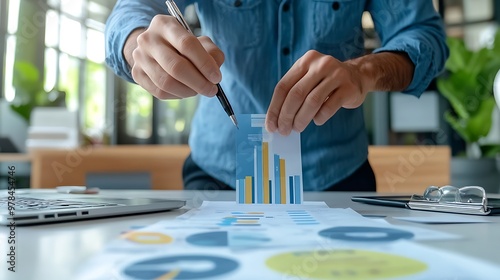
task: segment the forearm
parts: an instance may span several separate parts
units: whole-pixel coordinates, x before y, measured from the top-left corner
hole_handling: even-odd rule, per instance
[[[382,53],[371,54],[360,57],[348,61],[346,62],[356,67],[361,75],[361,80],[362,92],[366,93],[374,91],[402,91],[409,86],[413,78],[415,66],[406,53],[402,52],[380,52]]]

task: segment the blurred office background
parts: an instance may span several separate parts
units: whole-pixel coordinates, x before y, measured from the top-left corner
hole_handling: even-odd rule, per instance
[[[27,152],[25,145],[28,123],[11,105],[22,106],[26,102],[26,95],[15,88],[16,79],[23,78],[22,83],[32,83],[32,88],[46,92],[49,99],[40,103],[66,107],[77,114],[77,128],[81,136],[82,144],[101,145],[144,144],[177,144],[186,143],[189,135],[191,117],[196,107],[196,98],[168,101],[157,100],[138,86],[127,83],[116,77],[105,65],[104,38],[105,21],[116,1],[112,0],[1,0],[0,8],[0,137],[9,138],[19,153]],[[394,92],[375,93],[368,97],[364,106],[368,134],[371,145],[449,145],[452,149],[453,156],[465,152],[465,144],[444,120],[443,114],[451,106],[439,93],[434,82],[420,100]],[[469,48],[476,49],[490,44],[500,21],[500,0],[434,0],[435,7],[444,18],[448,36],[464,39]],[[370,52],[379,45],[370,16],[367,12],[363,18],[366,51]],[[487,138],[493,142],[500,143],[500,124],[497,111],[495,126]],[[194,7],[186,9],[186,17],[196,31],[199,27]],[[29,181],[29,165],[18,164],[18,177]],[[0,177],[6,175],[7,171],[1,171]]]

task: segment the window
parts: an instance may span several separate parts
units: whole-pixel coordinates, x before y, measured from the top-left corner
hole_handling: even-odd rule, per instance
[[[107,89],[112,88],[113,80],[104,62],[104,34],[105,22],[116,0],[55,0],[33,1],[9,0],[0,2],[0,35],[2,39],[0,46],[0,61],[3,66],[0,73],[3,78],[0,91],[7,102],[12,102],[16,97],[16,92],[12,85],[14,65],[18,61],[26,61],[32,64],[39,70],[45,91],[59,90],[66,92],[66,106],[71,110],[78,110],[80,115],[80,123],[81,131],[86,135],[101,138],[106,125],[106,113]]]
[[[447,28],[447,34],[450,36],[463,38],[469,46],[474,49],[486,45],[491,40],[496,28],[498,24],[495,20],[495,6],[500,4],[495,4],[493,0],[484,0],[480,1],[466,0],[442,0],[444,7],[443,15]]]
[[[45,78],[44,83],[46,91],[54,89],[66,91],[66,105],[71,110],[80,110],[82,133],[101,142],[106,129],[106,96],[108,80],[106,67],[104,63],[105,56],[104,49],[104,32],[106,19],[111,10],[113,1],[81,0],[48,0],[48,8],[46,13],[45,44]]]
[[[139,143],[160,144],[187,144],[191,126],[191,121],[196,108],[198,99],[196,97],[179,100],[170,100],[162,101],[155,98],[149,93],[136,84],[127,84],[124,90],[126,92],[125,96],[120,96],[119,99],[123,99],[123,104],[124,112],[119,112],[118,121],[117,128],[118,144],[135,144]],[[185,17],[195,34],[200,34],[200,28],[194,5],[189,5],[184,12]]]
[[[15,96],[15,92],[12,86],[13,72],[14,62],[16,43],[16,34],[18,27],[18,18],[19,12],[20,0],[10,0],[5,2],[2,2],[2,19],[6,19],[6,22],[2,22],[2,34],[3,53],[2,53],[4,61],[2,61],[4,64],[5,73],[3,73],[4,77],[4,82],[3,86],[4,98],[9,102],[13,100]],[[3,15],[6,12],[7,14],[5,18]],[[4,28],[6,23],[6,29]]]

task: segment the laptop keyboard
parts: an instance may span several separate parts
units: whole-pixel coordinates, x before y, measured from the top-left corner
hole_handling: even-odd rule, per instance
[[[99,203],[85,202],[65,200],[47,199],[41,199],[25,197],[16,197],[15,204],[15,210],[41,210],[56,209],[79,208],[100,207],[111,206],[115,206],[120,205],[115,203]],[[4,209],[8,206],[9,202],[10,202],[7,197],[2,197],[0,200],[0,207]]]

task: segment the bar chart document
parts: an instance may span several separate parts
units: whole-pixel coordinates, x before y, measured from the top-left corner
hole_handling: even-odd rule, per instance
[[[294,131],[288,136],[283,136],[278,133],[268,133],[264,126],[265,114],[244,114],[237,116],[240,123],[240,128],[237,132],[236,139],[236,202],[243,204],[301,204],[303,200],[303,188],[300,140],[300,134]]]

